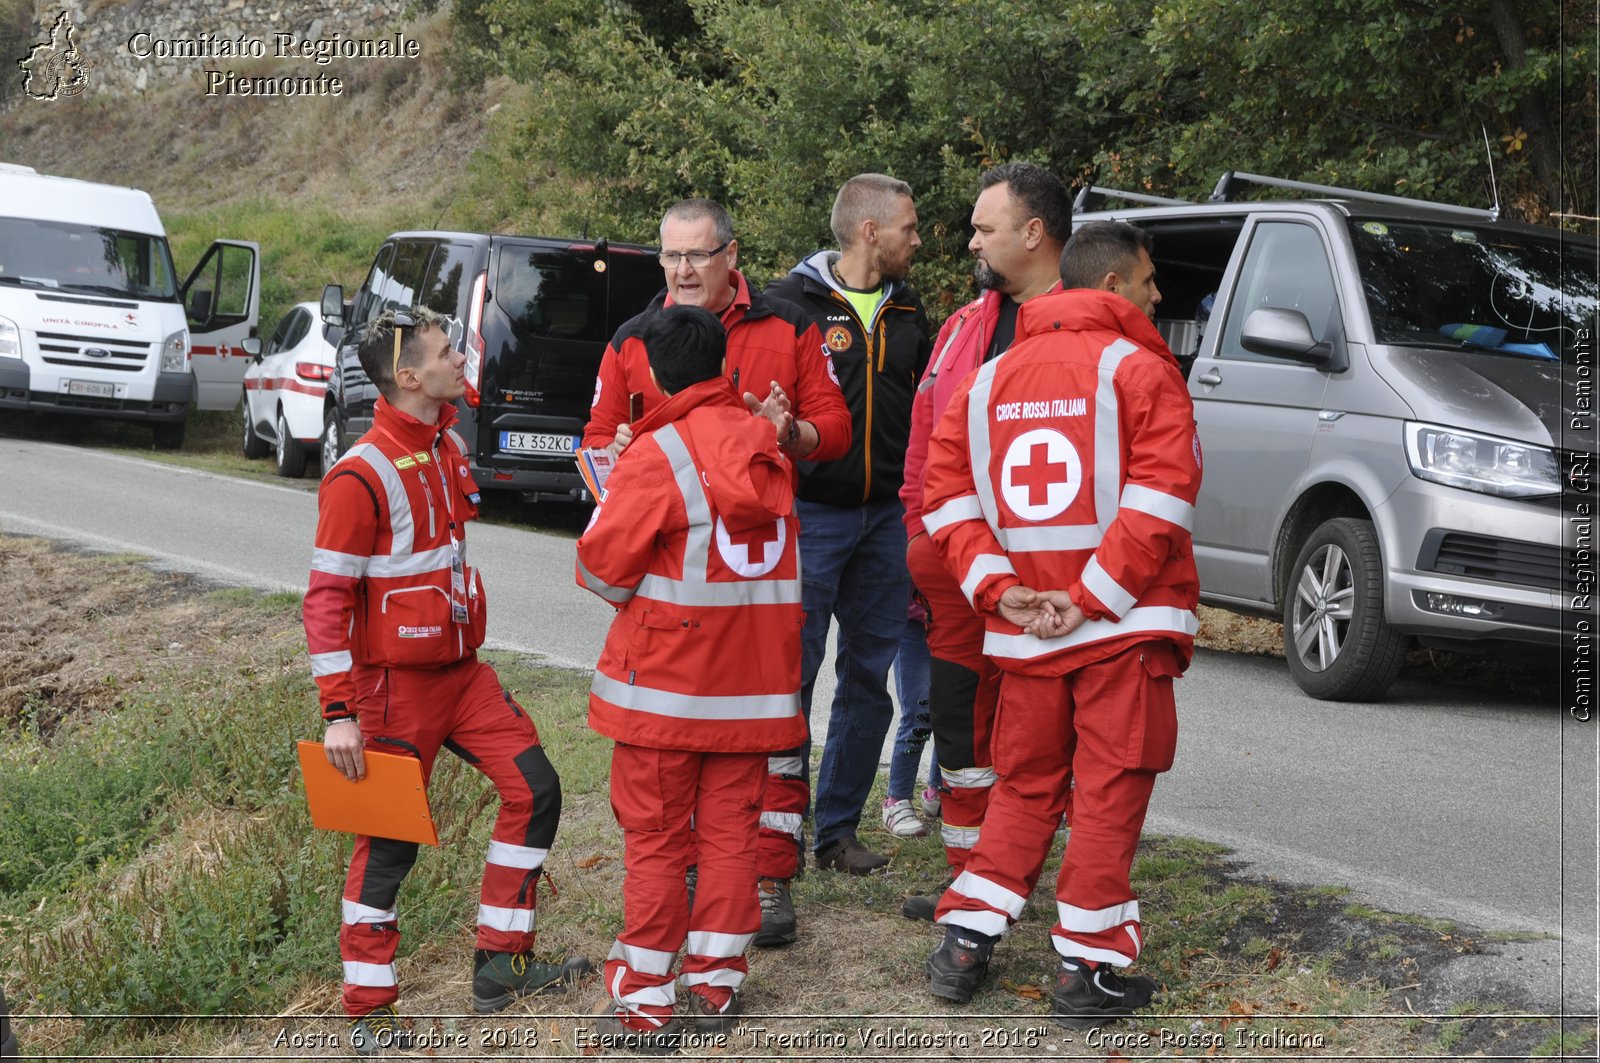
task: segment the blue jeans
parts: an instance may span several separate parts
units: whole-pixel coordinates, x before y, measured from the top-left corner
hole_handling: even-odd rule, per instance
[[[886,682],[906,626],[910,581],[905,559],[906,545],[902,504],[893,498],[848,509],[797,500],[803,603],[806,614],[802,635],[802,702],[809,721],[815,679],[825,655],[827,635],[834,617],[840,622],[836,643],[836,687],[813,799],[814,847],[819,851],[846,836],[854,836],[878,769],[880,754],[895,713]]]
[[[923,620],[908,619],[894,663],[896,690],[900,707],[900,715],[889,763],[888,796],[892,799],[915,799],[917,795],[917,773],[923,752],[931,733],[929,710],[929,679],[930,657]],[[937,777],[937,759],[935,755],[930,771],[930,786]]]

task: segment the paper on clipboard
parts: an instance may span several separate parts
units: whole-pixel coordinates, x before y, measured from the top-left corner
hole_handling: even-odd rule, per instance
[[[430,813],[420,762],[414,757],[364,750],[366,776],[361,782],[352,782],[328,761],[321,742],[299,741],[298,750],[312,822],[316,828],[433,845],[438,846],[437,832]]]

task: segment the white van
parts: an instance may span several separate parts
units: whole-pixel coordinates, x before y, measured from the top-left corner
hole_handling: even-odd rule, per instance
[[[157,448],[181,446],[191,402],[203,409],[230,409],[237,403],[248,358],[243,342],[256,334],[260,295],[259,247],[254,243],[218,240],[179,286],[164,230],[149,194],[138,190],[39,174],[28,167],[0,163],[0,410],[28,410],[150,423]]]

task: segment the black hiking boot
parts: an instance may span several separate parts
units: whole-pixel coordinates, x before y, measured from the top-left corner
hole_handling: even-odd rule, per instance
[[[986,976],[995,940],[964,927],[948,926],[943,942],[927,957],[925,971],[929,979],[929,990],[932,995],[963,1004],[969,1002]]]
[[[1158,985],[1153,979],[1140,975],[1126,976],[1117,974],[1112,964],[1102,963],[1092,969],[1085,964],[1063,961],[1052,1000],[1051,1018],[1061,1026],[1081,1030],[1092,1029],[1104,1023],[1131,1016],[1134,1011],[1149,1006],[1155,994]]]

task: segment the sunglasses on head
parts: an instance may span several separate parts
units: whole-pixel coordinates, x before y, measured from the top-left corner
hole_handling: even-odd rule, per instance
[[[396,311],[393,316],[393,348],[391,372],[391,380],[397,379],[398,363],[402,346],[402,328],[416,328],[417,322],[413,315],[404,311]]]

